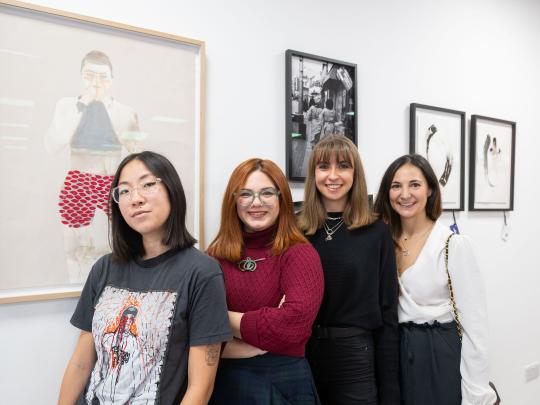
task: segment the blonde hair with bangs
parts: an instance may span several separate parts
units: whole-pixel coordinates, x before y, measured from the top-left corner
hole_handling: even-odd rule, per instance
[[[315,173],[317,165],[322,162],[329,163],[333,156],[338,162],[345,161],[353,166],[353,182],[343,214],[343,219],[349,230],[356,229],[374,223],[375,217],[370,209],[364,171],[356,145],[345,136],[333,134],[323,139],[316,145],[310,157],[304,192],[304,199],[302,211],[298,218],[298,227],[307,235],[313,235],[318,229],[322,228],[326,217],[326,211],[323,204],[320,191],[316,188]]]

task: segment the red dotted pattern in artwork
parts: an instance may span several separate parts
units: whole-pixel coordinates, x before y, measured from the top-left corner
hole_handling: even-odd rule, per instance
[[[73,228],[78,228],[90,225],[95,213],[96,208],[103,210],[110,219],[110,214],[109,199],[111,186],[114,176],[104,176],[85,173],[75,170],[70,170],[67,175],[59,197],[59,203],[61,219],[62,224],[66,225]]]

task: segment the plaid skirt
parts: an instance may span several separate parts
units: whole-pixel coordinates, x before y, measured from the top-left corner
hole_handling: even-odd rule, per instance
[[[278,355],[268,353],[264,355],[246,359],[222,359],[218,369],[213,394],[209,404],[218,405],[320,405],[309,364],[305,358]]]

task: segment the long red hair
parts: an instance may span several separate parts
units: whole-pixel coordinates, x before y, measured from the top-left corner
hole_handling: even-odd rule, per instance
[[[249,175],[255,171],[260,171],[269,177],[279,191],[279,213],[276,232],[272,245],[272,253],[278,255],[297,243],[308,243],[297,227],[294,214],[292,197],[288,183],[281,169],[273,161],[257,158],[253,158],[245,161],[235,168],[229,179],[223,199],[220,228],[216,237],[208,247],[207,252],[211,256],[233,262],[240,261],[242,257],[243,241],[242,231],[243,225],[237,214],[235,193],[239,191],[245,184]]]

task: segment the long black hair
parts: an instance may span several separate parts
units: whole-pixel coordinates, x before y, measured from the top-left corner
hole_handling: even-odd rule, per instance
[[[162,243],[170,248],[183,249],[193,246],[197,241],[185,227],[186,207],[186,199],[183,187],[177,171],[167,158],[157,153],[149,151],[142,152],[131,154],[122,160],[115,174],[111,189],[117,186],[123,168],[133,160],[139,160],[151,171],[153,175],[161,179],[167,191],[170,203],[171,210],[165,224],[165,231]],[[125,263],[130,260],[145,255],[142,239],[142,235],[130,227],[123,217],[117,204],[110,197],[111,211],[111,235],[112,241],[111,246],[114,259]]]

